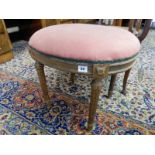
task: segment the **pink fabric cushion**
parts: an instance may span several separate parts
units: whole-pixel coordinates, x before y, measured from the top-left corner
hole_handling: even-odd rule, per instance
[[[131,33],[124,29],[112,26],[106,26],[87,24],[64,24],[60,25],[50,26],[42,29],[33,34],[29,41],[29,45],[35,49],[41,52],[46,54],[63,58],[75,59],[78,60],[101,61],[111,61],[119,59],[122,59],[134,56],[139,50],[140,48],[140,44],[138,39]]]

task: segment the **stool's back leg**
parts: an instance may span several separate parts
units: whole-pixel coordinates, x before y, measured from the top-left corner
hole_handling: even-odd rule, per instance
[[[126,71],[124,76],[123,83],[123,87],[122,94],[126,95],[126,92],[127,82],[131,69],[130,69]]]
[[[71,73],[70,78],[71,85],[72,84],[74,84],[75,78],[75,73]]]
[[[111,77],[110,84],[108,92],[108,97],[109,99],[112,95],[115,83],[117,74],[112,74]]]

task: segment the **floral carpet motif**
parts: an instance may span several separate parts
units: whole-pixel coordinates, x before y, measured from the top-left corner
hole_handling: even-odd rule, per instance
[[[117,78],[117,82],[115,86],[115,90],[111,99],[107,99],[104,95],[106,95],[108,90],[110,77],[103,80],[103,88],[101,93],[96,116],[96,123],[92,132],[87,132],[85,129],[87,121],[88,111],[90,96],[90,87],[91,77],[76,75],[75,84],[72,85],[70,81],[70,74],[47,67],[45,68],[48,84],[51,94],[51,108],[49,112],[43,102],[42,103],[41,93],[36,72],[34,66],[34,62],[28,53],[27,42],[23,41],[15,43],[13,44],[14,59],[6,63],[0,65],[0,134],[154,134],[155,126],[155,58],[155,31],[152,30],[142,44],[141,50],[138,56],[137,61],[133,68],[129,78],[127,90],[127,95],[125,96],[120,93],[122,86],[123,73],[119,74]]]

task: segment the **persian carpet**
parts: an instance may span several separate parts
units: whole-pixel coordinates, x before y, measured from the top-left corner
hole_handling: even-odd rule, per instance
[[[103,80],[103,88],[101,93],[96,116],[96,124],[91,132],[87,132],[85,129],[87,122],[88,111],[90,98],[90,87],[91,77],[76,75],[76,79],[75,84],[71,85],[69,78],[70,74],[47,67],[45,69],[48,85],[51,94],[51,108],[48,112],[45,105],[42,101],[40,88],[37,75],[34,66],[34,62],[28,53],[27,42],[23,41],[14,43],[13,46],[14,58],[10,61],[0,65],[0,134],[155,134],[155,58],[155,31],[152,30],[142,44],[142,47],[136,63],[133,68],[129,78],[127,90],[127,95],[125,96],[120,93],[122,86],[123,73],[119,74],[113,95],[111,99],[104,98],[108,89],[110,76],[109,78]]]
[[[20,134],[24,135],[35,134],[67,134],[71,135],[80,134],[104,134],[108,135],[117,134],[124,134],[122,135],[130,134],[134,135],[147,134],[151,134],[155,133],[155,130],[150,129],[146,126],[142,126],[121,116],[121,117],[115,114],[104,112],[98,107],[96,117],[96,122],[92,131],[87,133],[86,127],[88,112],[88,104],[80,102],[68,96],[54,92],[50,92],[51,102],[51,106],[49,110],[44,102],[43,104],[42,97],[41,99],[42,94],[40,88],[35,84],[31,82],[20,79],[6,74],[1,72],[0,75],[0,134]]]

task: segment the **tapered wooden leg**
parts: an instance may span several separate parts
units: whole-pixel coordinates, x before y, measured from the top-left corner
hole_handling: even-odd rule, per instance
[[[43,98],[45,102],[49,105],[49,102],[50,98],[48,94],[48,90],[47,86],[46,81],[44,70],[44,65],[36,61],[35,65],[38,76],[40,83],[41,88],[43,93]]]
[[[75,73],[71,73],[70,78],[71,85],[72,84],[74,84],[75,78]]]
[[[127,82],[131,69],[130,69],[126,71],[124,76],[123,83],[123,87],[122,94],[126,95],[126,90]]]
[[[94,79],[91,84],[91,99],[90,103],[89,112],[88,124],[87,129],[90,130],[93,128],[94,118],[96,113],[97,105],[99,98],[100,93],[102,86],[102,79]]]
[[[108,96],[106,97],[110,98],[112,95],[115,83],[117,74],[112,74],[111,76],[110,87],[109,85]]]

